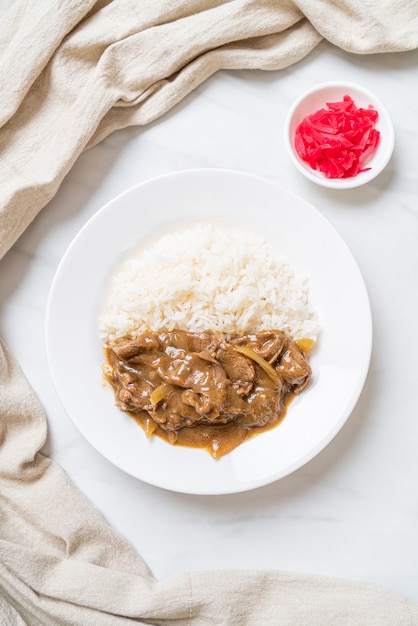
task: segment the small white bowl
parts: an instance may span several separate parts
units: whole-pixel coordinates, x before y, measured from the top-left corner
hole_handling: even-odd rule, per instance
[[[317,184],[334,189],[345,189],[358,187],[372,180],[385,168],[391,157],[394,146],[394,129],[389,113],[381,101],[373,94],[361,86],[348,82],[326,82],[318,85],[303,93],[295,102],[288,113],[285,124],[285,143],[292,161],[299,171],[307,178]],[[356,106],[366,108],[370,105],[378,111],[378,117],[375,128],[380,131],[380,140],[375,152],[364,166],[372,169],[348,178],[328,178],[322,173],[313,169],[298,156],[294,146],[295,131],[299,123],[307,116],[324,107],[327,102],[334,102],[342,100],[344,95],[348,95],[353,99]]]

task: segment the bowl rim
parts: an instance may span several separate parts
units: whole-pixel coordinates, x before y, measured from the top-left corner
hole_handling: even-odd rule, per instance
[[[291,159],[298,171],[311,181],[321,186],[333,189],[347,189],[362,186],[375,178],[384,170],[390,159],[394,150],[395,136],[393,123],[390,114],[380,98],[367,88],[360,84],[349,81],[338,80],[318,83],[299,94],[290,107],[286,116],[284,127],[285,143]],[[291,127],[294,116],[299,106],[310,96],[331,89],[342,89],[355,91],[370,100],[370,104],[379,111],[379,120],[383,122],[385,129],[385,140],[386,152],[381,159],[377,167],[373,168],[359,176],[348,178],[328,178],[303,163],[295,151],[291,135]]]

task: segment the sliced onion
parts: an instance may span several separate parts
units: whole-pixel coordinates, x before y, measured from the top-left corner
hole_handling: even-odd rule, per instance
[[[310,351],[315,343],[314,339],[308,338],[302,338],[295,341],[296,345],[302,350],[306,353],[310,352]]]
[[[234,346],[234,350],[246,356],[256,362],[266,373],[271,379],[275,381],[279,379],[279,375],[272,365],[267,361],[260,355],[250,348],[246,346]]]
[[[150,395],[150,402],[154,405],[155,405],[167,396],[170,390],[170,385],[166,384],[167,383],[162,383],[162,384],[158,386],[154,389]]]

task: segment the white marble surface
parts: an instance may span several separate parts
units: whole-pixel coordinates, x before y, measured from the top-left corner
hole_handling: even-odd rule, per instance
[[[306,59],[285,71],[268,73],[254,71],[218,72],[166,116],[148,127],[121,130],[79,158],[54,198],[0,263],[0,331],[44,405],[49,421],[49,437],[45,452],[58,461],[111,525],[136,547],[159,579],[181,570],[224,568],[272,568],[342,577],[378,584],[418,601],[418,369],[416,363],[418,341],[414,323],[418,307],[418,101],[414,95],[418,81],[418,52],[368,56],[348,55],[324,42]],[[52,383],[45,352],[45,310],[51,282],[62,255],[83,224],[107,201],[136,183],[163,173],[198,167],[228,168],[258,174],[295,192],[313,204],[339,231],[357,259],[369,292],[374,322],[374,347],[369,375],[357,406],[339,434],[319,456],[289,477],[255,491],[227,496],[194,496],[177,494],[144,484],[112,466],[83,439],[63,409]],[[287,158],[282,138],[284,118],[291,101],[310,85],[333,78],[363,83],[382,98],[393,118],[396,135],[395,153],[386,171],[366,187],[334,193],[302,179]]]

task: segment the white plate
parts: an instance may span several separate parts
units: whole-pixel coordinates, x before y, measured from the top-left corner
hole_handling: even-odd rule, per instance
[[[341,237],[316,209],[300,198],[264,179],[238,172],[210,169],[179,172],[154,179],[131,188],[103,207],[81,230],[70,245],[59,266],[49,296],[46,323],[46,339],[49,364],[57,391],[67,412],[84,437],[105,457],[119,468],[143,481],[169,490],[194,494],[224,494],[249,490],[283,478],[312,459],[333,439],[351,413],[363,387],[370,361],[372,333],[370,307],[366,289],[356,262]],[[101,373],[102,347],[98,335],[98,320],[107,283],[117,264],[133,248],[141,244],[147,245],[161,235],[197,222],[210,222],[230,227],[235,221],[237,230],[250,230],[262,236],[286,257],[296,272],[309,273],[312,303],[318,312],[321,326],[320,339],[311,360],[313,379],[308,389],[290,405],[286,419],[276,429],[253,438],[216,462],[205,451],[172,446],[156,437],[148,441],[135,421],[115,408],[112,390],[103,384]]]

